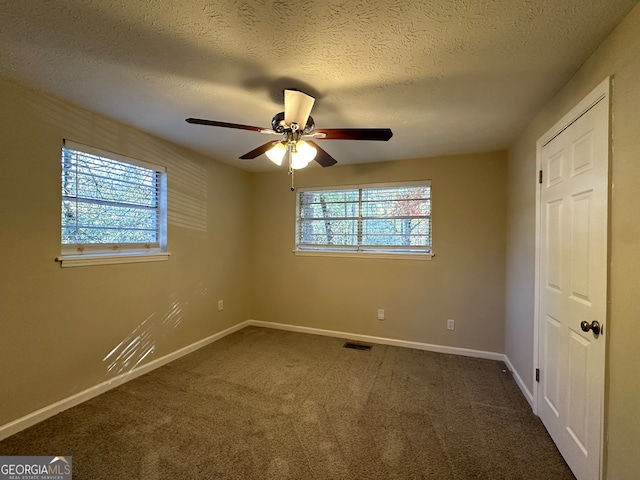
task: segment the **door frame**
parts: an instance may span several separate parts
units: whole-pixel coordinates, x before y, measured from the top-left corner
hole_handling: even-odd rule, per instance
[[[600,101],[606,101],[608,106],[606,119],[608,135],[607,182],[607,190],[605,210],[607,214],[607,239],[610,235],[611,155],[612,148],[611,125],[611,113],[612,109],[611,92],[613,85],[613,80],[612,76],[608,76],[544,134],[536,142],[536,186],[535,237],[534,310],[533,380],[533,400],[532,407],[534,414],[538,415],[539,383],[535,378],[535,374],[540,365],[539,361],[540,331],[540,278],[541,216],[541,199],[542,185],[539,181],[539,173],[542,169],[542,148],[559,135],[568,127]],[[604,413],[606,409],[606,386],[608,376],[606,366],[608,359],[608,335],[604,335],[605,343],[605,367],[600,418],[601,427],[600,450],[600,466],[599,479],[603,474],[603,462],[605,433],[604,428]],[[610,241],[607,246],[606,317],[608,325],[609,311],[609,285]]]

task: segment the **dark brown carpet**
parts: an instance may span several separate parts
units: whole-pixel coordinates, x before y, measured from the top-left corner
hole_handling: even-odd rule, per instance
[[[377,345],[369,352],[341,348],[345,340],[259,328],[249,327],[0,442],[0,455],[73,455],[73,480],[196,479],[306,479],[567,480],[574,479],[539,420],[535,416],[502,362]]]

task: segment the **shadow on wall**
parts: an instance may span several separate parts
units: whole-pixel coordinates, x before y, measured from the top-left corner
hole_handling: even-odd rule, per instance
[[[207,231],[207,170],[195,162],[186,158],[175,148],[167,144],[163,144],[143,133],[129,129],[127,150],[134,156],[167,167],[168,193],[167,218],[169,225],[205,232]]]
[[[167,219],[169,224],[198,231],[207,232],[207,171],[193,162],[180,160],[180,167],[168,166],[168,204]],[[179,163],[173,160],[172,165]]]
[[[62,100],[52,97],[34,94],[29,91],[23,93],[37,117],[57,127],[68,140],[167,167],[168,176],[168,197],[167,214],[168,224],[199,231],[207,231],[207,170],[193,161],[188,159],[176,148],[144,133],[95,113],[72,106]],[[60,137],[60,150],[64,138]]]

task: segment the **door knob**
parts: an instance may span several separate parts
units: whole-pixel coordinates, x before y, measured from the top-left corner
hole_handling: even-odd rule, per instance
[[[595,320],[590,323],[587,321],[582,321],[580,325],[582,330],[585,332],[592,330],[595,335],[599,335],[601,331],[601,327],[598,321],[596,320]]]

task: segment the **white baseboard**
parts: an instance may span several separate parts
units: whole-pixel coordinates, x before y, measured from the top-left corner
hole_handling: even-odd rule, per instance
[[[83,391],[47,406],[0,427],[0,440],[1,440],[72,407],[77,405],[162,366],[241,329],[249,325],[249,321],[245,321],[194,343],[162,357],[89,388]]]
[[[504,354],[493,352],[455,347],[437,345],[365,335],[339,331],[328,330],[285,324],[261,321],[257,320],[248,320],[245,324],[255,326],[297,332],[355,340],[374,343],[415,349],[435,352],[502,361],[506,360]]]
[[[533,409],[534,407],[533,400],[533,396],[520,376],[517,371],[512,364],[508,357],[504,354],[504,361],[508,368],[511,372],[517,384],[528,402]]]
[[[529,404],[533,407],[533,396],[507,356],[500,353],[423,343],[378,337],[351,333],[347,332],[327,330],[293,325],[261,321],[257,320],[249,320],[244,324],[248,325],[304,333],[349,339],[379,344],[403,347],[449,354],[459,355],[499,361],[503,361],[512,374],[518,386]]]
[[[329,330],[285,324],[253,320],[247,320],[148,363],[47,406],[0,427],[0,441],[31,426],[138,377],[246,327],[253,326],[348,339],[407,348],[493,360],[504,361],[514,377],[528,402],[533,406],[533,397],[507,357],[500,353],[416,342]]]

